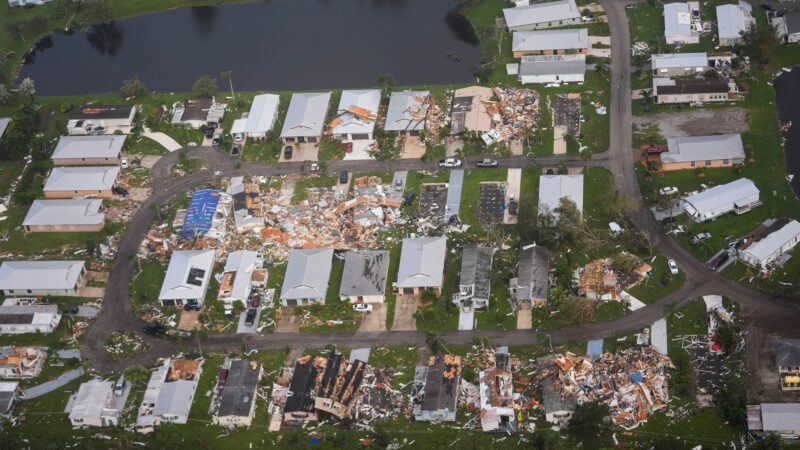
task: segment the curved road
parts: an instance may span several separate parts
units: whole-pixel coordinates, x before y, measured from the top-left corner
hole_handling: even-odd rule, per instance
[[[746,316],[754,323],[775,332],[794,333],[800,314],[797,309],[707,270],[704,265],[673,240],[664,236],[642,201],[634,172],[635,156],[631,148],[630,39],[625,7],[633,1],[600,0],[607,14],[611,33],[612,60],[611,69],[610,150],[593,157],[589,165],[607,167],[613,173],[618,191],[634,200],[635,207],[630,215],[635,226],[656,240],[659,252],[677,261],[686,275],[686,282],[682,288],[643,308],[617,319],[581,326],[569,326],[537,333],[529,330],[509,331],[454,331],[439,333],[444,341],[454,344],[470,344],[476,335],[504,345],[535,344],[546,335],[553,344],[611,337],[649,325],[663,316],[665,308],[708,294],[721,294],[737,300]],[[163,205],[173,197],[212,181],[215,175],[227,177],[239,174],[264,176],[303,172],[305,166],[300,162],[273,164],[243,164],[240,170],[235,170],[233,162],[228,156],[208,147],[189,151],[190,156],[204,159],[215,171],[204,170],[187,178],[175,179],[170,176],[170,167],[178,160],[177,152],[164,156],[152,170],[154,191],[132,220],[121,243],[109,277],[103,307],[82,341],[82,353],[92,367],[102,371],[118,371],[130,365],[149,365],[155,358],[169,355],[176,350],[171,340],[143,336],[151,347],[145,352],[123,360],[113,360],[103,347],[107,337],[115,330],[140,330],[141,322],[134,316],[129,296],[129,286],[139,246],[154,220],[153,205]],[[321,335],[301,333],[259,335],[245,338],[233,334],[211,335],[201,344],[205,350],[226,350],[240,347],[243,341],[252,348],[314,347],[322,342],[351,347],[380,345],[424,345],[426,333],[413,331],[385,331],[376,332],[337,333]],[[328,161],[328,172],[335,173],[343,169],[356,172],[435,169],[434,163],[415,160],[386,161]],[[524,167],[534,163],[543,166],[583,166],[584,162],[573,156],[528,157],[518,156],[498,159],[501,167]],[[469,158],[465,167],[473,167],[478,158]]]

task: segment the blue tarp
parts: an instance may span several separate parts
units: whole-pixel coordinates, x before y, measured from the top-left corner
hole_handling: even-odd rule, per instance
[[[187,210],[185,221],[180,233],[180,237],[185,239],[204,234],[209,230],[220,199],[220,191],[210,189],[196,191],[193,195]]]
[[[641,372],[638,371],[631,374],[631,380],[632,382],[637,383],[641,382],[643,380],[643,376]]]

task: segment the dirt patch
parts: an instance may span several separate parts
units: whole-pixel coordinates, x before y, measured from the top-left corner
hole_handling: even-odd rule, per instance
[[[722,134],[745,133],[748,128],[746,120],[746,108],[732,107],[731,108],[699,109],[670,113],[662,113],[645,116],[633,116],[633,122],[638,125],[657,124],[665,138]]]

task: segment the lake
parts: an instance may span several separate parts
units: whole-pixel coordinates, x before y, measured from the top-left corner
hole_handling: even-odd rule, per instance
[[[794,176],[791,184],[796,196],[800,197],[800,66],[789,72],[784,72],[775,79],[774,86],[776,91],[779,120],[783,123],[792,123],[788,130],[782,134],[786,141],[784,145],[784,154],[787,173]]]
[[[265,2],[184,8],[91,26],[70,32],[53,34],[40,40],[28,54],[19,76],[33,78],[39,95],[78,95],[117,91],[123,80],[137,76],[152,89],[161,92],[188,91],[196,79],[205,74],[219,78],[220,90],[228,88],[228,81],[218,77],[224,71],[233,71],[234,88],[238,90],[304,90],[330,88],[357,88],[374,86],[378,73],[393,73],[398,85],[465,83],[474,80],[473,69],[479,64],[480,56],[477,39],[468,22],[459,14],[455,0],[272,0]]]

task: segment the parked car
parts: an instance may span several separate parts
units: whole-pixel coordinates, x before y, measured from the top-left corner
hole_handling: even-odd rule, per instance
[[[664,187],[659,190],[659,193],[664,196],[677,194],[679,190],[675,187]]]
[[[292,158],[292,154],[293,150],[291,146],[285,146],[284,149],[284,159],[287,160],[291,160]]]
[[[201,305],[199,304],[188,304],[188,303],[184,305],[183,309],[186,311],[198,311],[201,309]]]
[[[251,308],[247,310],[247,311],[245,319],[245,322],[244,322],[246,326],[250,326],[254,325],[257,313],[257,309],[253,308]]]
[[[115,382],[113,394],[116,396],[121,396],[123,395],[126,384],[124,377],[121,377]]]
[[[146,322],[142,328],[144,333],[152,335],[161,335],[165,333],[165,329],[157,320],[152,322]]]
[[[339,175],[339,183],[341,184],[345,184],[348,182],[349,176],[348,171],[346,170],[342,170]]]
[[[353,304],[353,309],[355,312],[362,313],[371,313],[373,310],[373,305],[369,304],[361,303],[355,303],[357,304]]]
[[[260,307],[261,300],[261,296],[257,293],[252,293],[249,300],[250,306],[252,308],[256,308]]]
[[[215,127],[213,127],[209,125],[205,129],[205,137],[208,138],[213,138],[213,137],[215,133]]]
[[[219,370],[218,375],[218,379],[217,388],[220,389],[224,388],[226,384],[227,379],[229,371],[229,370],[224,368]]]
[[[498,161],[493,159],[486,158],[479,161],[475,164],[479,167],[490,168],[494,168],[498,167]]]
[[[319,164],[317,163],[312,163],[310,166],[310,172],[318,172],[319,170]]]
[[[239,157],[241,152],[241,148],[240,144],[236,143],[235,143],[232,148],[231,152],[231,156],[235,158],[237,158]]]
[[[79,312],[80,311],[79,306],[75,305],[74,305],[69,308],[69,314],[73,315],[77,315]]]
[[[113,193],[124,197],[129,195],[129,191],[125,188],[120,186],[114,186],[112,190]]]
[[[219,133],[215,133],[212,140],[212,145],[214,146],[218,146],[220,145],[222,140],[222,135]]]
[[[105,133],[106,129],[104,126],[99,126],[92,128],[89,134],[95,135],[99,135]]]
[[[730,259],[730,255],[726,250],[718,255],[708,262],[707,267],[711,270],[716,271],[725,263]]]
[[[460,159],[451,157],[449,158],[443,159],[438,162],[438,167],[443,168],[456,168],[460,167],[463,163]]]
[[[353,152],[353,143],[351,142],[345,142],[344,145],[345,153],[349,154]]]
[[[417,194],[413,191],[406,193],[403,203],[405,206],[409,206],[414,202],[416,195]]]
[[[129,162],[127,158],[122,158],[120,161],[120,167],[123,169],[127,169],[129,166]]]
[[[401,192],[404,190],[403,183],[404,185],[403,180],[398,178],[398,179],[395,180],[394,187],[395,191]]]
[[[706,232],[702,232],[697,234],[691,238],[690,242],[692,245],[696,245],[703,241],[704,241],[711,238],[712,237],[710,233]]]
[[[238,133],[233,135],[234,139],[234,141],[240,143],[244,141],[244,134],[242,133]]]
[[[679,273],[678,267],[676,261],[673,259],[669,259],[667,264],[671,274],[676,275]]]

